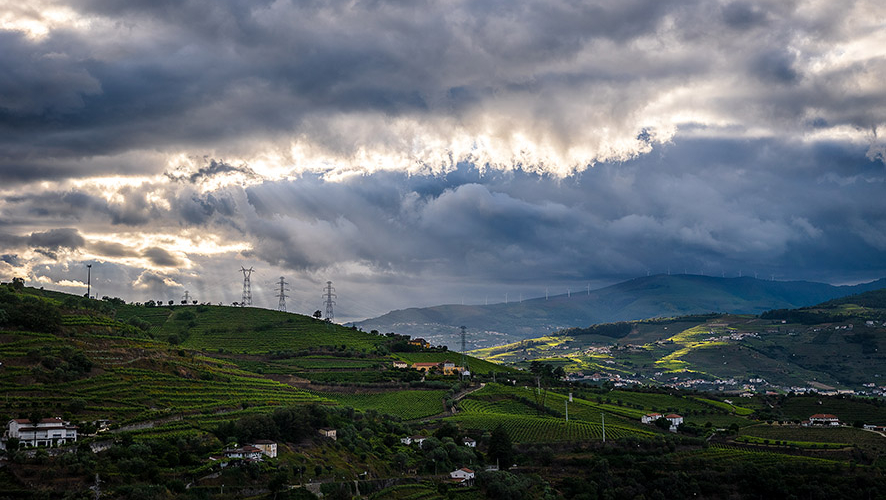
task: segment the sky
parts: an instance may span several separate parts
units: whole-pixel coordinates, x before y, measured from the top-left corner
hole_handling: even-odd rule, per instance
[[[638,276],[670,272],[850,284],[886,277],[886,3],[881,1],[503,0],[467,1],[46,0],[0,1],[0,280],[23,277],[28,284],[84,295],[89,263],[94,294],[133,301],[190,299],[227,304],[242,300],[243,267],[255,269],[250,278],[254,306],[277,308],[280,276],[285,277],[287,310],[306,313],[325,308],[321,294],[327,280],[336,288],[336,321],[363,319],[405,307],[452,303],[491,303],[595,288]]]

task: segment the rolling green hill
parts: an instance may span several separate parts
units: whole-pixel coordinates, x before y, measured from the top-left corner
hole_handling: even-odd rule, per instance
[[[848,389],[874,394],[886,377],[886,307],[886,290],[874,290],[809,307],[766,311],[761,316],[739,315],[701,315],[632,322],[564,330],[556,334],[497,347],[471,351],[476,355],[492,361],[526,367],[531,360],[540,360],[586,376],[595,375],[597,380],[624,380],[634,383],[675,384],[707,390],[754,391],[765,389],[783,392],[812,390],[829,391]]]
[[[540,336],[562,329],[601,323],[709,313],[758,314],[771,309],[789,309],[812,305],[833,299],[886,286],[886,279],[855,286],[839,286],[803,281],[768,281],[751,278],[724,278],[696,275],[657,275],[635,279],[586,293],[578,293],[526,300],[518,303],[482,305],[447,305],[399,310],[357,323],[363,329],[395,332],[424,337],[434,344],[457,345],[458,326],[467,326],[470,333],[468,340],[472,349],[488,347]]]

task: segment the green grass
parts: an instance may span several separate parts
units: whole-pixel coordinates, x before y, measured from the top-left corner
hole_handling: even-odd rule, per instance
[[[153,326],[151,333],[164,340],[174,335],[180,338],[184,347],[213,351],[220,348],[237,353],[264,353],[278,351],[301,351],[319,348],[333,348],[345,345],[351,350],[370,351],[385,341],[384,337],[320,321],[307,316],[264,309],[221,306],[203,306],[145,307],[126,305],[118,309],[118,319],[126,321],[134,316],[150,322]]]

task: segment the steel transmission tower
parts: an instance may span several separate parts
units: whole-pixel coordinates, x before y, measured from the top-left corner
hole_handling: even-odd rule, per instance
[[[288,295],[284,292],[291,290],[285,286],[289,285],[285,281],[281,275],[279,283],[279,291],[277,296],[279,299],[278,306],[278,310],[281,311],[286,312],[286,306],[285,299]]]
[[[87,298],[91,298],[91,270],[92,264],[87,264],[88,273],[87,284]]]
[[[326,301],[326,320],[332,322],[334,317],[333,306],[335,303],[334,298],[337,297],[332,286],[332,281],[327,281],[323,296]]]
[[[250,279],[251,273],[255,270],[251,267],[247,269],[241,266],[241,271],[244,276],[242,298],[240,305],[242,307],[249,306],[253,305],[252,304],[251,284]]]

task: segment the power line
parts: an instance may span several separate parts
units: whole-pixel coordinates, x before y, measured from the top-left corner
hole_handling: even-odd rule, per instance
[[[242,298],[240,305],[241,307],[250,306],[252,305],[252,298],[250,276],[254,270],[251,266],[248,270],[241,266],[241,271],[244,276]]]
[[[324,297],[326,301],[326,321],[332,322],[334,318],[333,306],[336,302],[332,299],[337,297],[332,286],[332,282],[327,280],[327,284],[324,290]]]
[[[285,300],[288,296],[285,292],[291,290],[285,286],[289,285],[284,281],[284,277],[281,275],[279,283],[279,291],[277,295],[279,300],[278,305],[278,310],[281,311],[286,312],[286,305]]]

